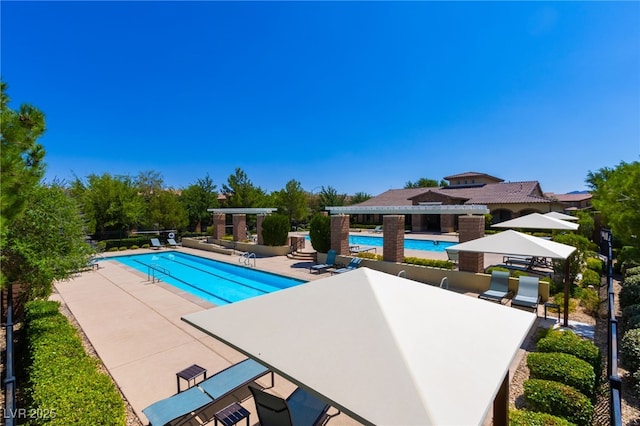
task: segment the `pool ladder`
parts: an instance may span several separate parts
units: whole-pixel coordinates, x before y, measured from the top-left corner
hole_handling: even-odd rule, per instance
[[[256,267],[256,254],[254,253],[246,252],[240,257],[239,258],[239,263],[243,263],[247,266],[251,266],[251,259],[253,259],[253,267]]]
[[[161,280],[155,276],[157,271],[161,274],[166,275],[171,275],[170,271],[166,268],[156,265],[148,265],[148,271],[147,280],[151,280],[151,283],[159,282]]]

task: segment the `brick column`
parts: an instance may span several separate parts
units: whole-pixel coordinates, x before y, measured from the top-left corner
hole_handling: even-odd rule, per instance
[[[383,218],[383,260],[393,262],[404,262],[404,227],[405,219],[404,215],[385,215]]]
[[[454,219],[454,215],[450,214],[441,214],[440,217],[440,228],[441,232],[445,233],[454,232],[455,230],[454,223],[455,223]]]
[[[349,215],[342,215],[333,215],[329,218],[331,219],[330,228],[331,249],[335,250],[337,255],[349,255]]]
[[[233,241],[242,241],[246,239],[246,214],[233,214]]]
[[[262,233],[262,224],[266,216],[266,214],[258,214],[257,217],[257,244],[261,245],[264,244]]]
[[[225,226],[226,222],[224,213],[214,213],[213,217],[214,233],[213,237],[216,239],[222,239],[225,235]]]
[[[479,238],[484,237],[484,229],[485,223],[484,216],[471,215],[459,216],[459,242],[462,243]],[[459,252],[459,271],[480,272],[484,272],[484,253]]]

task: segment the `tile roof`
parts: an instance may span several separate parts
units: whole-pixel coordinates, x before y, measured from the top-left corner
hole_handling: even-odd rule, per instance
[[[574,202],[588,200],[592,198],[592,194],[588,193],[584,193],[562,194],[546,193],[545,195],[551,198],[556,199],[561,202]]]
[[[471,178],[484,177],[488,178],[497,182],[502,182],[505,180],[483,173],[482,173],[470,171],[471,172],[466,172],[445,177],[443,178],[446,180],[450,182],[457,179]]]

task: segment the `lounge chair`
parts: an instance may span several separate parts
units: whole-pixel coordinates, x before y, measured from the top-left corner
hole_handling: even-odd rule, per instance
[[[503,263],[510,266],[516,265],[521,266],[528,270],[533,268],[535,261],[535,257],[507,256],[503,256]]]
[[[181,246],[172,238],[168,238],[167,241],[168,245],[172,247],[176,247]]]
[[[329,268],[334,267],[335,263],[336,255],[336,250],[329,250],[327,254],[327,258],[325,263],[314,265],[310,267],[309,272],[311,273],[315,272],[317,273],[326,272]]]
[[[151,247],[156,250],[161,248],[163,247],[158,238],[153,238],[149,241],[151,241]]]
[[[537,312],[538,305],[540,301],[539,290],[539,281],[538,277],[526,276],[519,276],[518,287],[516,295],[512,298],[512,306],[530,309],[534,312]]]
[[[359,267],[362,260],[362,258],[352,258],[348,265],[342,268],[337,269],[332,273],[336,273],[338,274],[348,272],[355,269]]]
[[[498,271],[494,270],[491,275],[490,288],[486,291],[482,293],[478,296],[479,298],[500,303],[501,303],[503,298],[507,297],[510,292],[508,289],[509,277],[510,276],[509,272],[503,271]]]
[[[381,225],[379,225],[375,227],[372,231],[374,233],[382,233],[383,231],[383,229]]]
[[[446,249],[447,255],[449,260],[457,264],[459,260],[459,252],[454,250],[450,250]]]
[[[323,420],[329,407],[328,404],[301,388],[297,388],[286,400],[258,389],[252,386],[248,386],[254,398],[257,413],[259,420],[261,426],[310,426],[318,424]]]

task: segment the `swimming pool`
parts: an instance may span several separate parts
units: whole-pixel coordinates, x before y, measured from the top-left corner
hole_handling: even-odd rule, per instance
[[[431,240],[427,240],[404,238],[404,248],[406,249],[427,251],[440,252],[444,252],[448,248],[459,243]],[[383,237],[356,235],[349,235],[349,245],[364,245],[378,247],[383,247]],[[309,236],[307,235],[305,240],[310,240]]]
[[[146,274],[149,280],[155,278],[217,305],[224,305],[301,284],[305,281],[218,261],[178,252],[168,252],[121,256],[107,258],[126,265]]]

